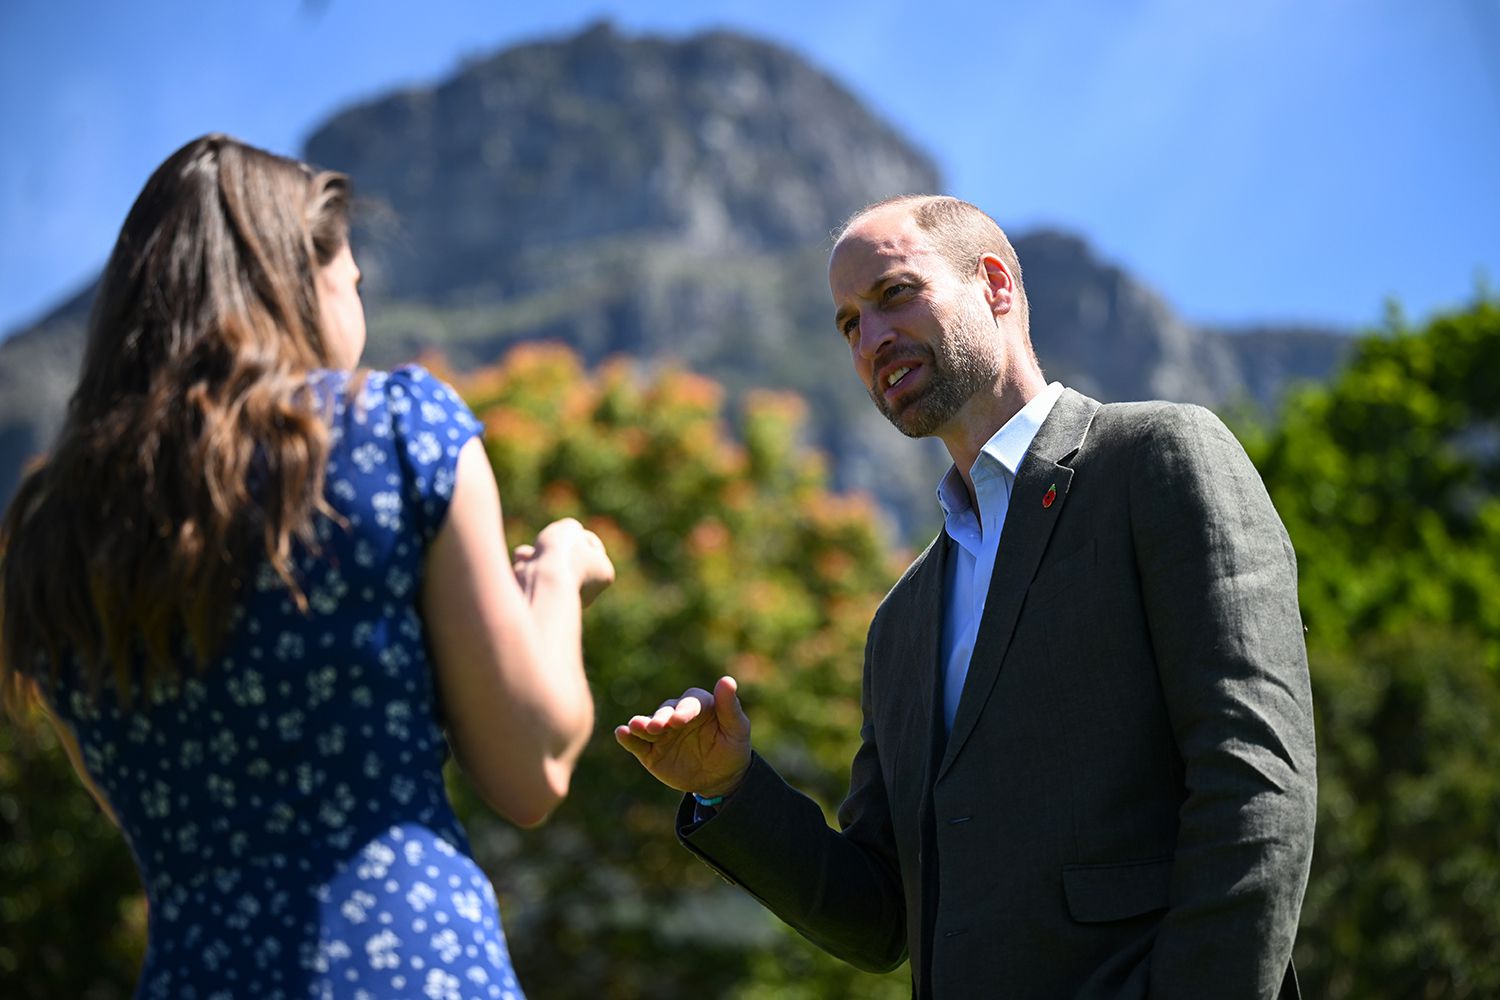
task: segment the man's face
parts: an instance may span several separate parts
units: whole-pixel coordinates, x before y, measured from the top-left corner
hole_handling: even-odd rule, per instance
[[[985,298],[986,285],[976,275],[958,276],[902,205],[875,211],[857,222],[842,236],[830,262],[830,288],[836,308],[835,324],[848,343],[855,369],[878,409],[903,433],[912,437],[942,435],[954,429],[972,398],[995,390],[1004,366],[1003,342]]]

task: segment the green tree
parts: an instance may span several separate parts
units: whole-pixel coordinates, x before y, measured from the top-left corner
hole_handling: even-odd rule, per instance
[[[1500,304],[1481,300],[1465,311],[1436,318],[1419,330],[1393,320],[1389,331],[1362,339],[1348,367],[1328,386],[1306,388],[1290,397],[1274,425],[1246,429],[1244,437],[1296,545],[1318,725],[1320,794],[1317,842],[1296,956],[1310,995],[1333,998],[1484,997],[1500,995],[1500,759],[1500,391]]]
[[[1336,649],[1370,632],[1397,633],[1422,622],[1472,629],[1483,641],[1485,658],[1492,668],[1500,668],[1500,458],[1500,302],[1482,300],[1468,310],[1436,318],[1423,329],[1408,329],[1394,319],[1388,332],[1362,339],[1349,365],[1329,387],[1311,387],[1290,396],[1274,426],[1246,431],[1246,442],[1300,554],[1302,608],[1314,645]]]
[[[1337,1000],[1373,998],[1486,998],[1500,995],[1500,755],[1500,677],[1484,666],[1481,645],[1471,637],[1431,627],[1361,640],[1342,651],[1314,651],[1312,661],[1320,750],[1320,812],[1315,854],[1296,955],[1306,995]]]
[[[139,881],[126,843],[77,780],[52,730],[34,708],[20,721],[0,715],[0,996],[19,999],[67,997],[109,1000],[131,996],[144,951],[146,912]]]

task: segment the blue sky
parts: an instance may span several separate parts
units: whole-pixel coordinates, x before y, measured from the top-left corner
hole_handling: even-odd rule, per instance
[[[1500,3],[1495,0],[1244,0],[1236,5],[1187,0],[1082,0],[1048,3],[905,2],[815,3],[783,0],[611,3],[554,0],[545,4],[456,0],[132,0],[2,0],[0,24],[0,334],[33,320],[98,272],[131,201],[157,162],[202,131],[221,130],[293,155],[316,125],[341,108],[395,87],[439,81],[463,60],[525,39],[569,33],[605,16],[625,31],[679,34],[717,26],[739,29],[796,49],[851,88],[936,160],[952,192],[982,205],[1014,233],[1047,224],[1079,232],[1101,253],[1158,289],[1186,318],[1219,323],[1304,322],[1360,327],[1377,324],[1390,297],[1415,318],[1471,299],[1481,272],[1500,285]]]

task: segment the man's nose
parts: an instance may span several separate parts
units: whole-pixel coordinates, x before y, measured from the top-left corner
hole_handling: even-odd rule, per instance
[[[876,357],[881,351],[895,340],[895,334],[891,324],[878,317],[861,317],[857,347],[862,358],[870,360]]]

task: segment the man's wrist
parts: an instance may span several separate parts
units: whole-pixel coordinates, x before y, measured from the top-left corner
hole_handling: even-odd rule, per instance
[[[749,769],[748,761],[744,768],[728,782],[706,786],[688,793],[701,805],[710,805],[717,806],[734,795],[743,784]]]

